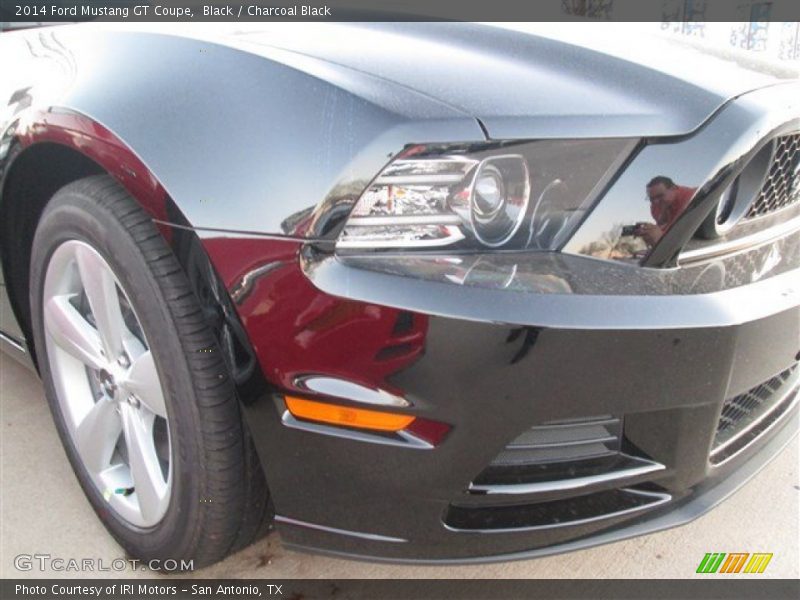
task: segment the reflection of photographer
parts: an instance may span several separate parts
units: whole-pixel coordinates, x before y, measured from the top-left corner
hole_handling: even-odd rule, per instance
[[[656,176],[648,183],[646,187],[651,213],[662,233],[666,232],[684,211],[694,195],[696,188],[676,185],[668,176]]]
[[[667,176],[659,175],[650,180],[646,186],[647,198],[650,203],[650,211],[656,223],[641,222],[634,225],[623,227],[622,235],[639,237],[650,247],[654,246],[684,211],[694,195],[696,188],[676,185],[673,180]]]

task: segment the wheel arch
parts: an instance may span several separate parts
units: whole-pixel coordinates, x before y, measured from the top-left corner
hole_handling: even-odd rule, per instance
[[[3,278],[11,307],[17,322],[25,337],[26,345],[32,361],[36,367],[36,357],[31,326],[30,306],[28,301],[30,261],[33,239],[39,220],[46,205],[58,189],[78,179],[104,172],[102,168],[82,154],[62,145],[43,143],[27,148],[15,145],[9,153],[9,159],[0,190],[0,255],[2,259]]]
[[[28,297],[30,260],[34,234],[44,208],[56,192],[65,185],[92,175],[106,174],[114,178],[153,219],[161,235],[173,250],[203,305],[219,339],[227,326],[220,319],[232,320],[237,318],[223,307],[226,292],[202,247],[198,236],[157,179],[126,144],[100,124],[85,116],[71,111],[48,112],[26,115],[7,131],[15,133],[6,139],[8,150],[0,165],[0,253],[3,278],[14,315],[23,333],[32,363],[36,366],[36,351],[32,336],[30,308]],[[236,330],[243,331],[237,321]],[[252,352],[248,343],[245,352]],[[240,334],[238,340],[247,343]]]

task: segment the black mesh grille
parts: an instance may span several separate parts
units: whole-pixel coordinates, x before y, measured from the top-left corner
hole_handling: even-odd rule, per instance
[[[795,133],[777,138],[774,156],[766,179],[756,199],[750,208],[745,218],[749,219],[767,215],[788,207],[800,201],[800,174],[798,170],[800,166],[800,133]]]
[[[722,446],[747,429],[770,411],[780,399],[784,397],[786,392],[795,383],[798,370],[798,363],[788,369],[746,392],[728,399],[724,402],[714,442],[714,449]]]

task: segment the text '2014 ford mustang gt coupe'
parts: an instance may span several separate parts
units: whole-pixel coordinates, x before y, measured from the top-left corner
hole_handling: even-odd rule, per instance
[[[2,347],[39,371],[63,445],[87,498],[112,535],[135,557],[185,559],[207,565],[248,544],[275,524],[287,546],[399,561],[469,561],[541,555],[629,537],[689,521],[733,492],[783,447],[797,431],[800,346],[800,85],[795,71],[664,39],[635,40],[549,24],[545,30],[446,23],[239,25],[224,29],[69,26],[4,34],[0,39],[0,194]]]

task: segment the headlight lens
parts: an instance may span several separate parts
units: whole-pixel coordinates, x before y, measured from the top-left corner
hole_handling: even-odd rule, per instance
[[[518,230],[526,214],[530,192],[530,184],[527,164],[523,156],[517,155],[490,157],[484,160],[477,169],[471,189],[470,214],[470,225],[475,238],[485,245],[491,247],[498,247],[508,242]]]
[[[424,248],[495,248],[549,250],[557,249],[579,223],[621,161],[634,148],[635,140],[550,140],[544,141],[449,145],[417,145],[409,147],[384,169],[367,188],[356,203],[337,243],[339,249]]]

